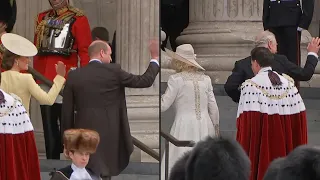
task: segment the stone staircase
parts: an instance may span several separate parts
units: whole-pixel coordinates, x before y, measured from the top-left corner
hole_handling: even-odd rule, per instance
[[[112,177],[112,180],[158,180],[159,178],[159,163],[145,162],[130,162],[126,169],[118,176],[114,177]],[[68,165],[70,165],[71,162],[67,160],[47,160],[42,159],[40,160],[41,178],[43,180],[50,180],[50,178],[49,173],[55,169],[59,169],[64,167]]]

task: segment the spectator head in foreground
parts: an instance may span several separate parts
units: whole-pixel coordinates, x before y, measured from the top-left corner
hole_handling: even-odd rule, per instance
[[[294,149],[288,156],[281,158],[276,159],[270,164],[268,169],[264,177],[264,180],[320,180],[320,150],[306,145],[302,145]]]
[[[218,137],[214,138],[209,137],[204,140],[198,143],[195,146],[192,150],[188,152],[177,161],[171,170],[169,180],[228,180],[232,179],[241,180],[248,180],[250,175],[250,162],[249,158],[238,142],[236,140],[228,139],[222,137]]]

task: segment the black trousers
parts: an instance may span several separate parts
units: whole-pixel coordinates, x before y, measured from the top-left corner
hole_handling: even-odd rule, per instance
[[[63,147],[61,141],[60,122],[61,118],[61,114],[62,104],[58,104],[56,103],[51,106],[43,105],[39,106],[41,107],[42,120],[44,133],[45,142],[46,154],[46,158],[49,159],[60,159],[60,153],[63,152]]]
[[[297,31],[297,27],[296,26],[293,26],[289,27],[279,27],[271,28],[270,31],[275,34],[278,45],[278,54],[280,54],[285,55],[288,59],[290,61],[297,65],[301,66],[301,52],[300,48],[301,38],[301,32]],[[296,81],[296,85],[298,89],[299,87],[299,81]]]

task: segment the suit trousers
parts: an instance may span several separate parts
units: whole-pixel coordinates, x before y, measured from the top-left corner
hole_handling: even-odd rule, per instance
[[[269,30],[273,33],[275,34],[278,45],[278,54],[280,54],[285,55],[288,59],[290,61],[300,66],[301,64],[301,52],[300,48],[301,38],[301,31],[298,31],[296,26],[291,26],[287,27],[278,27],[270,28]],[[297,88],[299,88],[299,81],[294,82],[296,83]]]
[[[45,140],[46,156],[47,159],[60,159],[60,154],[62,151],[61,134],[59,125],[60,125],[61,116],[62,104],[61,104],[56,103],[51,106],[43,105],[40,106],[41,108],[42,119],[44,135]]]

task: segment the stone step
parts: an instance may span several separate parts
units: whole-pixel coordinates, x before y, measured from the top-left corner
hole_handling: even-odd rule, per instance
[[[145,162],[141,163],[137,162],[130,162],[126,169],[118,176],[112,178],[112,180],[158,180],[159,178],[159,163],[149,163]],[[70,161],[66,160],[46,160],[42,159],[40,160],[40,164],[41,176],[42,180],[49,180],[50,178],[49,173],[55,169],[59,169],[65,167],[65,166],[70,165]]]

